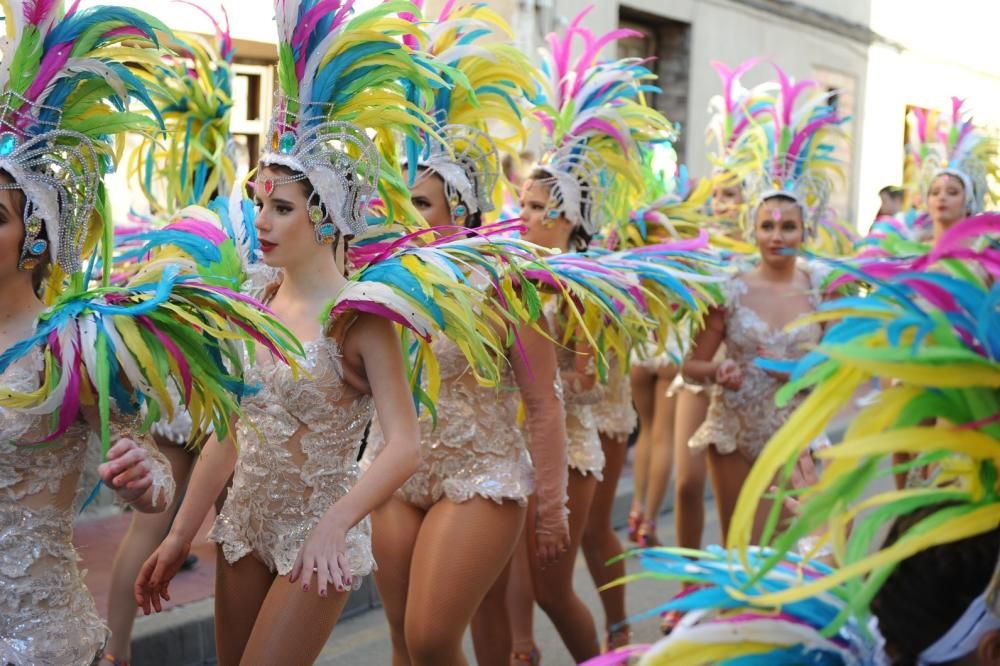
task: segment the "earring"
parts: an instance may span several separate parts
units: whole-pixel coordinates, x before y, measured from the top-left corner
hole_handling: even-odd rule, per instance
[[[324,208],[320,205],[310,205],[307,210],[307,214],[310,221],[314,227],[315,238],[317,243],[325,245],[332,244],[337,234],[336,226],[332,222],[328,221],[324,222],[325,217]]]
[[[31,215],[25,223],[25,232],[26,234],[18,267],[23,271],[32,271],[38,266],[41,260],[40,258],[48,248],[48,243],[45,239],[37,238],[42,229],[42,221],[38,216]]]

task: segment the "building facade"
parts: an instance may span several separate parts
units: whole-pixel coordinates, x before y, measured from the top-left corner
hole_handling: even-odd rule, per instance
[[[990,32],[1000,21],[1000,3],[977,0],[951,0],[946,9],[931,0],[602,0],[484,0],[511,23],[518,45],[533,55],[548,32],[566,25],[581,9],[593,5],[584,24],[598,32],[622,26],[636,28],[645,36],[620,43],[621,55],[657,57],[651,66],[659,73],[662,91],[650,101],[682,128],[677,151],[695,177],[710,172],[703,141],[709,101],[721,88],[710,62],[716,59],[731,66],[755,56],[770,58],[797,79],[813,79],[835,93],[842,115],[851,116],[846,128],[852,140],[840,149],[846,164],[846,179],[834,200],[845,219],[865,231],[878,209],[877,191],[883,186],[902,182],[906,109],[915,106],[950,110],[950,96],[964,97],[981,124],[1000,131],[1000,60],[990,51],[995,38]],[[228,12],[237,49],[237,72],[234,128],[246,167],[257,152],[269,112],[273,87],[272,65],[275,58],[272,0],[221,0]],[[157,13],[174,29],[206,33],[210,30],[202,13],[178,3],[157,3]],[[445,0],[426,0],[428,10],[435,12]],[[148,0],[116,2],[149,9]],[[764,77],[767,69],[759,66],[753,75]],[[362,0],[358,6],[373,6],[375,0]],[[760,82],[748,77],[748,85]]]

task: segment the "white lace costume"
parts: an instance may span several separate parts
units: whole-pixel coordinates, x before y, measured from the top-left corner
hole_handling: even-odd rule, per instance
[[[740,275],[725,283],[725,338],[726,357],[739,363],[743,375],[740,388],[733,391],[714,384],[710,390],[710,405],[704,422],[689,442],[690,448],[699,449],[712,445],[722,455],[738,451],[749,460],[755,460],[767,442],[805,398],[804,394],[797,395],[785,406],[779,409],[774,402],[775,395],[784,382],[766,372],[754,363],[755,358],[793,359],[801,356],[809,345],[819,342],[822,332],[820,324],[812,323],[788,331],[771,329],[757,312],[741,303],[741,297],[748,293],[749,287]],[[811,271],[809,300],[814,310],[819,304],[818,279]]]
[[[28,664],[90,665],[103,647],[110,633],[101,619],[77,565],[77,553],[72,543],[73,501],[85,459],[92,428],[81,418],[54,442],[38,448],[18,445],[42,440],[50,431],[49,415],[37,415],[0,408],[0,664]],[[32,391],[40,386],[44,359],[39,348],[0,375],[0,390]],[[160,505],[171,501],[174,487],[168,464],[154,448],[143,441],[153,461],[154,496]],[[124,436],[136,439],[140,419],[113,416],[112,442]]]
[[[357,459],[365,429],[374,413],[372,396],[358,392],[344,381],[341,352],[337,342],[327,336],[304,344],[305,358],[299,363],[305,372],[296,379],[288,366],[272,358],[260,358],[247,370],[245,382],[259,390],[242,401],[243,417],[238,421],[235,434],[239,449],[232,487],[208,537],[219,544],[227,561],[232,564],[251,553],[278,575],[289,574],[305,540],[326,511],[352,488],[359,475]],[[370,520],[366,517],[346,534],[346,554],[355,590],[375,567],[371,549]]]
[[[433,341],[433,351],[439,363],[441,384],[436,406],[438,418],[436,430],[429,419],[421,419],[421,451],[418,471],[396,492],[399,498],[422,509],[427,509],[444,497],[458,504],[478,496],[498,502],[514,500],[524,505],[535,488],[533,468],[517,417],[520,394],[515,387],[512,374],[509,370],[503,374],[502,385],[496,389],[478,385],[465,357],[456,345],[445,337]],[[373,427],[364,463],[369,464],[386,445],[377,423]]]

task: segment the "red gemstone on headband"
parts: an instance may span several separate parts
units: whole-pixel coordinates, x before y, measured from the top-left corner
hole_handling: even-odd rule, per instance
[[[263,183],[265,194],[271,195],[274,189],[274,181],[271,179],[266,179]]]

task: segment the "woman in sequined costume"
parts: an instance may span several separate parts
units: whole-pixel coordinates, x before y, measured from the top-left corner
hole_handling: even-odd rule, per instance
[[[573,573],[595,487],[604,467],[604,457],[592,407],[601,397],[603,389],[597,381],[593,351],[582,344],[572,348],[562,347],[557,348],[558,382],[565,407],[565,422],[569,476],[567,487],[570,544],[566,553],[553,565],[543,569],[529,558],[531,540],[527,537],[514,557],[508,597],[514,637],[514,663],[534,663],[538,656],[533,637],[532,618],[534,602],[549,616],[574,659],[580,661],[598,654],[599,645],[593,617],[573,588]],[[559,248],[565,252],[586,247],[590,239],[583,229],[574,225],[562,214],[554,218],[546,214],[550,209],[550,174],[537,168],[525,183],[521,200],[522,218],[527,228],[523,238],[544,247]],[[560,329],[564,325],[557,307],[558,298],[547,303],[546,314],[556,339],[561,339]]]
[[[219,544],[215,604],[217,648],[220,663],[311,663],[321,652],[349,596],[375,568],[368,515],[387,500],[418,468],[419,430],[399,339],[388,317],[410,308],[402,299],[375,302],[361,282],[362,270],[345,279],[346,238],[365,232],[368,200],[377,188],[389,209],[401,210],[390,164],[380,159],[368,132],[377,129],[386,137],[427,119],[406,99],[402,79],[416,86],[429,85],[411,73],[420,69],[411,52],[400,48],[394,38],[404,22],[377,9],[353,15],[350,7],[316,18],[317,2],[301,1],[295,14],[280,1],[275,4],[282,57],[278,59],[284,91],[278,101],[254,189],[258,210],[254,223],[266,267],[250,287],[306,345],[305,374],[299,376],[261,356],[251,376],[261,389],[243,401],[246,416],[236,426],[236,442],[210,439],[198,461],[187,494],[168,537],[143,567],[135,588],[145,611],[159,608],[198,528],[234,468],[233,486],[209,536]],[[351,48],[355,34],[366,34],[366,54],[336,71],[344,78],[367,72],[377,79],[353,92],[346,85],[319,86],[327,70],[312,68]],[[356,461],[364,433],[376,411],[386,445],[362,477]],[[324,319],[328,304],[342,298],[350,302],[339,316]],[[389,99],[411,112],[394,115],[382,112]],[[312,64],[302,69],[296,63],[300,58]]]
[[[99,615],[77,565],[78,555],[72,543],[74,502],[90,439],[101,431],[94,412],[82,412],[66,432],[41,449],[25,445],[48,437],[52,411],[35,413],[0,407],[0,549],[0,664],[61,664],[87,666],[99,655],[110,633]],[[41,261],[33,271],[18,268],[25,232],[21,220],[24,198],[17,190],[3,188],[0,197],[0,350],[7,350],[20,341],[31,337],[45,308],[36,294],[37,281],[49,260]],[[147,441],[138,439],[139,420],[116,416],[111,437],[116,442],[98,471],[102,481],[135,510],[146,512],[162,511],[173,495],[173,483],[166,463]],[[38,389],[46,372],[41,348],[0,372],[0,393],[11,391],[30,392]],[[0,172],[0,181],[6,186],[13,182],[5,172]]]
[[[437,424],[422,420],[419,470],[373,516],[374,548],[379,565],[376,580],[390,627],[394,664],[464,664],[461,644],[466,628],[471,626],[477,664],[507,666],[512,644],[505,600],[507,565],[527,521],[533,536],[533,554],[544,566],[558,559],[569,543],[566,510],[566,438],[562,405],[556,390],[557,367],[554,344],[530,323],[518,324],[507,350],[499,386],[484,387],[456,344],[442,336],[432,342],[440,367],[440,388],[436,403]],[[481,4],[456,4],[430,24],[427,51],[439,58],[455,51],[464,55],[446,62],[474,82],[475,99],[458,85],[427,99],[444,142],[428,137],[409,154],[417,156],[416,164],[406,163],[404,173],[414,166],[411,201],[429,227],[480,228],[500,189],[500,159],[485,120],[523,132],[518,109],[512,102],[531,90],[531,65],[505,41],[510,29]],[[385,436],[374,427],[364,463],[371,464],[383,455]],[[473,272],[469,279],[485,290],[491,284],[487,275]],[[527,432],[519,425],[518,405],[524,403]]]
[[[723,536],[727,534],[739,492],[762,448],[805,396],[801,394],[779,409],[773,397],[789,377],[780,362],[798,358],[820,339],[822,328],[813,322],[786,330],[786,326],[817,309],[822,295],[822,272],[814,262],[800,263],[795,254],[804,243],[816,237],[819,225],[829,210],[828,201],[840,164],[829,152],[832,143],[843,139],[840,116],[826,101],[829,94],[814,82],[794,83],[780,68],[772,64],[779,82],[773,92],[762,93],[752,106],[762,122],[742,124],[744,130],[729,139],[731,160],[752,165],[743,178],[754,242],[761,256],[754,268],[740,268],[724,287],[724,304],[710,312],[704,329],[697,335],[682,371],[692,383],[711,384],[709,409],[705,421],[688,443],[694,450],[707,449],[709,474],[717,504]],[[758,509],[753,539],[759,538],[770,503],[764,500]],[[715,360],[715,354],[725,343],[725,359]],[[756,61],[748,61],[734,72],[745,70]]]

